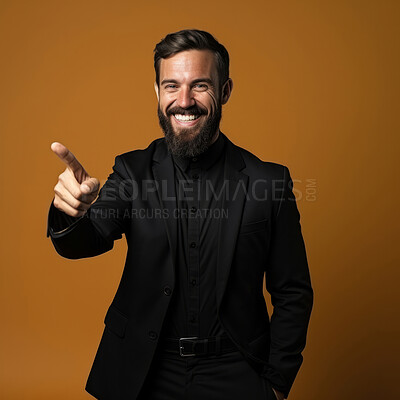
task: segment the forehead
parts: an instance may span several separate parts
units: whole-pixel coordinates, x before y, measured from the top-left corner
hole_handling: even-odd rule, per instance
[[[213,80],[217,80],[217,71],[214,52],[208,50],[189,50],[180,52],[166,59],[161,59],[160,66],[160,82],[165,79],[186,80],[190,80],[205,77]]]

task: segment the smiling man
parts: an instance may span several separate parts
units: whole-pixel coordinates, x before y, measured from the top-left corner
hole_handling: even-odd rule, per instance
[[[232,88],[232,80],[228,77],[223,75],[219,78],[216,66],[216,55],[210,50],[191,50],[180,52],[171,57],[156,59],[156,67],[160,72],[156,76],[155,89],[159,101],[158,108],[158,113],[160,125],[164,132],[167,145],[171,154],[182,157],[189,157],[201,154],[215,141],[218,136],[222,110],[222,105],[228,101]]]
[[[59,176],[48,218],[48,235],[59,255],[72,259],[96,256],[112,249],[114,241],[125,235],[128,246],[126,263],[118,290],[106,314],[104,332],[85,389],[96,398],[107,400],[198,400],[282,399],[288,395],[300,367],[313,300],[313,296],[305,248],[289,170],[285,165],[262,161],[254,155],[232,143],[220,129],[222,106],[228,102],[233,86],[229,73],[229,56],[227,50],[208,32],[197,30],[184,30],[167,35],[156,47],[154,53],[155,89],[158,100],[158,117],[164,136],[153,141],[145,150],[134,150],[116,157],[113,171],[99,193],[99,181],[89,174],[66,147],[55,141],[51,149],[66,163],[66,170]],[[274,309],[270,319],[263,295],[263,275]]]

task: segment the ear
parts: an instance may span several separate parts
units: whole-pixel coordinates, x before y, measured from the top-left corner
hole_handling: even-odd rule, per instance
[[[221,105],[222,104],[226,104],[228,101],[230,97],[231,93],[233,89],[233,82],[231,78],[228,78],[228,79],[225,83],[222,89]]]
[[[159,88],[156,81],[155,83],[154,81],[154,87],[158,101],[159,101]]]

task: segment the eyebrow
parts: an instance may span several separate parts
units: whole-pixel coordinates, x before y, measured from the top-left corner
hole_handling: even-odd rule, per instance
[[[200,82],[204,82],[209,84],[209,85],[213,86],[213,83],[211,79],[207,78],[199,78],[192,81],[191,84],[195,84]],[[167,83],[173,83],[177,84],[179,83],[177,80],[173,79],[164,79],[161,83],[161,85],[163,85]]]

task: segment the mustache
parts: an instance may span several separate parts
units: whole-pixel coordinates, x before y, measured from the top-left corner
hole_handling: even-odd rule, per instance
[[[174,107],[170,109],[166,112],[167,116],[175,114],[186,115],[193,115],[198,116],[207,114],[207,111],[202,109],[201,108],[197,106],[192,106],[194,107],[184,109],[179,107]]]

